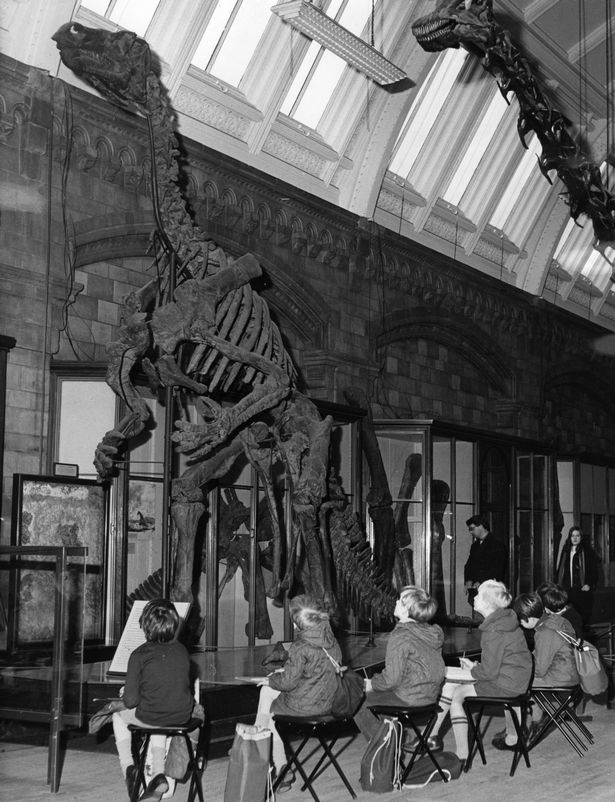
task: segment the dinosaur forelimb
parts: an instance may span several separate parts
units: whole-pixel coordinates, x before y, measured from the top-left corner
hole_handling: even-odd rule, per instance
[[[204,394],[207,390],[206,386],[192,379],[183,372],[172,355],[166,354],[159,358],[156,365],[160,379],[163,385],[168,387],[173,386],[179,386],[187,388],[199,394]]]
[[[117,428],[109,431],[104,435],[103,439],[97,446],[93,463],[100,478],[104,480],[114,475],[117,455],[128,439],[137,435],[144,429],[145,423],[139,414],[132,412],[120,420]]]

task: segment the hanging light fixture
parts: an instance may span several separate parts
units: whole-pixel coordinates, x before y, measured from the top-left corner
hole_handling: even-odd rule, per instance
[[[407,77],[406,73],[387,59],[375,48],[349,31],[323,12],[309,0],[289,0],[271,8],[272,12],[296,29],[340,57],[353,67],[366,75],[380,85],[385,86],[396,83]]]

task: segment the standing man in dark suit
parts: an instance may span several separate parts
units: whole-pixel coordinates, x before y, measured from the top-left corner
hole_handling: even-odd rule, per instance
[[[464,567],[464,581],[469,603],[473,606],[473,602],[479,586],[482,582],[491,579],[506,583],[506,573],[508,558],[506,546],[490,532],[487,518],[482,515],[473,515],[465,522],[473,539],[468,559]]]

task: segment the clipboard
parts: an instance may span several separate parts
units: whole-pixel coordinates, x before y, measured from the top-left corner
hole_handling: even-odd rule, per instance
[[[107,673],[107,677],[126,677],[129,657],[136,648],[146,642],[145,636],[139,624],[139,620],[144,608],[152,600],[138,600],[133,603],[131,610]],[[186,619],[191,606],[191,602],[173,602],[180,619],[179,632]]]
[[[472,675],[470,670],[462,667],[450,666],[445,666],[445,679],[448,681],[463,684],[472,684],[476,682],[476,680]]]

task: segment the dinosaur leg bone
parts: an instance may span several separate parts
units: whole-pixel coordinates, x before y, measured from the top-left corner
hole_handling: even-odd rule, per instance
[[[195,540],[200,519],[205,509],[202,488],[206,483],[226,475],[242,452],[240,440],[235,439],[210,458],[186,470],[183,475],[172,482],[172,496],[171,513],[175,524],[176,552],[173,583],[171,595],[174,600],[190,600],[192,596]]]

